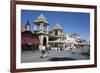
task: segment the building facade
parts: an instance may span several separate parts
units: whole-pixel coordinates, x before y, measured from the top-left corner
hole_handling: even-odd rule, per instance
[[[49,27],[50,25],[48,21],[44,15],[42,14],[41,14],[33,21],[33,25],[34,27],[32,33],[34,37],[34,35],[38,37],[36,38],[39,39],[39,44],[46,46],[49,46],[55,48],[64,48],[67,46],[65,45],[72,44],[79,44],[80,39],[82,39],[79,37],[81,36],[76,33],[68,35],[64,32],[62,26],[61,27],[60,23],[55,24],[55,25],[52,30],[49,30]],[[28,20],[25,26],[25,29],[21,29],[21,32],[30,31],[30,27],[33,26],[29,24],[29,20]]]
[[[40,14],[33,23],[34,23],[34,32],[36,32],[38,34],[40,42],[40,44],[47,46],[50,45],[48,46],[55,47],[64,47],[65,46],[66,34],[67,33],[64,33],[63,29],[59,23],[57,23],[53,29],[54,30],[49,31],[49,26],[50,26],[47,19],[46,18],[43,14]],[[37,26],[41,27],[39,28],[41,29],[37,29]],[[46,31],[45,32],[44,27],[46,27]]]
[[[54,47],[65,47],[66,41],[66,34],[63,30],[63,29],[60,24],[61,23],[57,23],[51,31],[49,30],[49,26],[50,26],[47,19],[46,18],[43,14],[41,14],[36,18],[37,19],[33,21],[34,29],[33,27],[33,32],[32,33],[37,35],[39,39],[40,44],[42,45]],[[29,21],[28,20],[26,26],[25,24],[25,29],[20,30],[23,32],[26,31],[30,31],[30,26],[32,25],[29,25]],[[39,29],[36,28],[39,27]]]

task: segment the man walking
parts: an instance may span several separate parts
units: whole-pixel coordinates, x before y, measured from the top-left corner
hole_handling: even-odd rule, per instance
[[[40,57],[43,58],[47,57],[46,47],[41,45],[40,44],[39,49],[41,52],[41,53]]]

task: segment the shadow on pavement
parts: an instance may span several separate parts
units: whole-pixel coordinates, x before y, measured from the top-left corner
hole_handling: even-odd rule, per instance
[[[86,52],[85,53],[81,53],[81,55],[88,56],[90,56],[90,53]]]
[[[76,59],[65,57],[57,58],[59,57],[55,57],[47,60],[52,61],[67,61],[72,60],[76,60]]]
[[[88,52],[84,52],[86,53],[81,53],[81,55],[83,55],[87,57],[87,59],[90,59],[90,53]]]
[[[90,48],[88,51],[80,53],[80,55],[82,55],[86,57],[88,58],[86,59],[90,59]]]

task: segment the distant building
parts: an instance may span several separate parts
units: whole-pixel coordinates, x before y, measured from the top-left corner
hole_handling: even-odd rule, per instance
[[[71,44],[84,45],[88,44],[90,43],[86,40],[81,38],[80,35],[76,34],[78,33],[74,33],[72,34],[68,35],[70,34],[65,35],[67,36],[66,42],[67,44]]]
[[[67,34],[66,37],[67,35],[66,44],[69,44],[76,43],[75,38],[71,37],[69,37],[71,36]]]

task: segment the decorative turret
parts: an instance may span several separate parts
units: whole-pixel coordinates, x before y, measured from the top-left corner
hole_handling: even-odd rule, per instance
[[[54,28],[55,34],[56,35],[60,35],[62,32],[62,28],[60,24],[58,23],[57,23]]]
[[[58,23],[57,23],[54,28],[54,30],[62,30],[62,28],[60,24]]]
[[[25,26],[25,31],[30,31],[30,23],[28,19]]]
[[[40,32],[44,32],[44,26],[46,26],[46,30],[47,34],[49,30],[48,24],[48,21],[47,20],[43,14],[40,14],[33,23],[34,23],[34,31],[37,31],[37,27],[35,26],[40,26]]]
[[[44,15],[42,14],[40,14],[34,22],[35,23],[37,24],[40,23],[48,24],[48,22]]]

